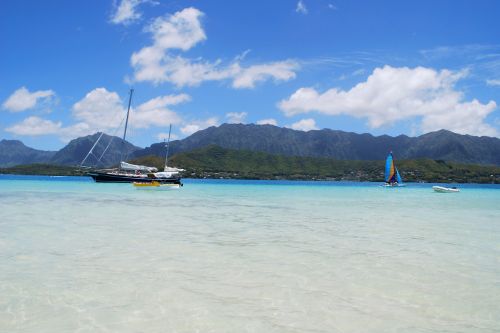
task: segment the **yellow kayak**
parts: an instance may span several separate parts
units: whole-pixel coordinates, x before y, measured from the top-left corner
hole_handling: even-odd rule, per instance
[[[161,183],[157,181],[147,182],[133,182],[133,186],[137,189],[142,189],[149,190],[147,189],[156,190],[161,190],[178,189],[180,188],[180,184],[166,183]]]

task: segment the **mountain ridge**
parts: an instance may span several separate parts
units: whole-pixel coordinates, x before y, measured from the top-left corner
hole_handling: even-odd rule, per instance
[[[215,145],[228,149],[243,149],[292,156],[317,157],[327,157],[342,160],[382,160],[391,149],[398,159],[427,158],[454,161],[452,162],[483,164],[500,165],[500,139],[491,137],[463,135],[444,130],[427,133],[417,137],[411,137],[404,135],[393,137],[388,135],[374,136],[368,133],[360,134],[329,129],[315,130],[305,132],[271,125],[237,124],[224,124],[217,127],[213,126],[195,133],[184,139],[171,142],[170,149],[171,154],[188,151],[208,145]],[[150,155],[162,156],[164,152],[163,143],[157,143],[133,153],[134,158]]]
[[[12,140],[2,139],[0,142],[0,166],[8,167],[22,164],[31,163],[42,163],[48,160],[53,157],[56,153],[56,151],[50,151],[38,150],[27,146],[19,140]]]
[[[494,137],[463,135],[446,130],[427,133],[416,137],[401,135],[393,137],[388,135],[375,136],[368,133],[361,134],[330,129],[312,130],[307,132],[271,125],[239,124],[224,124],[201,130],[181,140],[175,140],[170,143],[170,156],[211,145],[227,149],[258,151],[277,155],[311,157],[326,157],[341,160],[382,160],[392,149],[397,159],[406,159],[425,158],[463,163],[489,165],[500,165],[500,139]],[[79,165],[87,154],[101,133],[94,134],[74,139],[58,151],[41,151],[26,146],[19,140],[0,140],[0,167],[34,163],[49,163],[61,165]],[[165,146],[163,142],[153,144],[148,147],[140,148],[120,138],[102,134],[103,137],[94,150],[92,159],[88,161],[91,165],[96,162],[101,153],[106,150],[99,166],[106,167],[118,164],[124,147],[125,155],[132,159],[150,155],[165,157]],[[110,147],[106,148],[110,141]]]

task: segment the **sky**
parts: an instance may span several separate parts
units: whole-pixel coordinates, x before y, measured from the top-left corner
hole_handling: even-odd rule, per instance
[[[75,138],[101,131],[121,137],[130,89],[134,88],[127,140],[142,147],[164,140],[171,123],[173,139],[181,139],[199,130],[224,123],[269,124],[306,131],[325,128],[361,133],[416,136],[440,129],[446,129],[463,134],[500,137],[500,1],[491,0],[391,1],[322,0],[230,1],[104,0],[2,0],[0,8],[0,139],[17,139],[34,148],[56,151]]]

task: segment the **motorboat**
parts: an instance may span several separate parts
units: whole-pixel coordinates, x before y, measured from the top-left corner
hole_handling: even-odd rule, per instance
[[[432,188],[435,192],[444,193],[453,193],[460,192],[460,190],[458,188],[454,187],[434,186]]]

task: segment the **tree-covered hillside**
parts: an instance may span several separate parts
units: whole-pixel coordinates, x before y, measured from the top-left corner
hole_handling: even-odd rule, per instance
[[[384,161],[355,161],[337,160],[326,158],[304,157],[277,155],[254,151],[226,149],[212,145],[189,152],[176,154],[169,161],[169,165],[186,169],[184,177],[205,178],[238,178],[261,179],[320,179],[343,180],[383,181]],[[398,167],[405,181],[450,182],[457,182],[500,183],[500,167],[463,164],[429,159],[397,160]],[[131,161],[135,163],[155,166],[163,169],[164,159],[156,156],[147,156]]]

